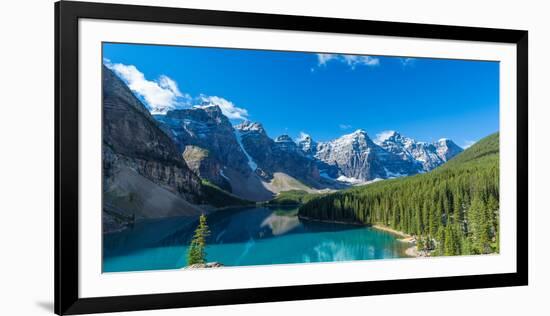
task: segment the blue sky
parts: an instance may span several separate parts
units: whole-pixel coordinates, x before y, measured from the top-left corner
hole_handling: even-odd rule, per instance
[[[104,63],[114,70],[152,111],[158,113],[174,108],[191,106],[204,102],[218,104],[234,124],[244,119],[261,122],[271,138],[285,133],[295,138],[303,132],[320,141],[330,140],[362,128],[374,139],[378,133],[388,130],[394,130],[420,141],[434,141],[440,138],[451,138],[461,147],[499,130],[499,66],[497,62],[345,55],[247,50],[105,43],[103,47]]]

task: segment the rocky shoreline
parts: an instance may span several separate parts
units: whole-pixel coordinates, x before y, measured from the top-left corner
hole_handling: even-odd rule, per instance
[[[372,227],[379,230],[388,232],[400,237],[398,241],[411,245],[405,250],[405,254],[410,257],[418,258],[429,257],[431,252],[423,250],[419,251],[417,248],[417,241],[416,237],[408,234],[385,226],[379,225],[373,225]]]

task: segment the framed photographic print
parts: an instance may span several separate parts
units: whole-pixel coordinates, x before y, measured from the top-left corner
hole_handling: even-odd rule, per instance
[[[56,244],[55,311],[59,314],[74,314],[448,290],[527,285],[527,31],[173,8],[62,1],[55,4],[56,40]]]

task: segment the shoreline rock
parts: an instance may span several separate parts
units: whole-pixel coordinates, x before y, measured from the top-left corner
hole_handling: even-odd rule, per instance
[[[203,263],[195,264],[188,266],[184,267],[184,269],[202,269],[215,268],[219,268],[225,266],[221,263],[217,262],[211,262],[207,263]]]

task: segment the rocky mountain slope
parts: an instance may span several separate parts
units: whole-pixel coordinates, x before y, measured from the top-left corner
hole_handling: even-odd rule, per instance
[[[257,174],[267,181],[272,180],[276,173],[283,173],[292,177],[302,182],[307,185],[314,187],[318,186],[320,180],[320,176],[315,161],[307,157],[292,139],[287,135],[281,135],[272,140],[267,134],[263,127],[260,123],[244,122],[235,126],[236,130],[244,149],[257,167]]]
[[[200,176],[231,192],[231,184],[225,173],[236,172],[247,178],[252,171],[247,163],[247,159],[235,137],[233,128],[229,120],[222,113],[218,106],[211,105],[206,105],[198,107],[170,111],[165,115],[154,116],[162,125],[164,129],[174,140],[188,165]]]
[[[227,118],[222,113],[221,109],[217,105],[204,104],[192,108],[170,111],[165,115],[154,116],[160,122],[162,127],[178,146],[188,166],[198,175],[223,189],[240,197],[255,201],[268,200],[273,197],[273,192],[267,189],[255,172],[256,168],[243,148],[237,133]]]
[[[379,138],[377,141],[380,146],[389,152],[396,154],[402,159],[409,162],[421,165],[421,171],[427,172],[444,163],[464,150],[450,140],[446,139],[441,139],[438,141],[433,143],[417,142],[410,138],[403,136],[397,132],[393,131],[386,134],[383,138]]]
[[[297,141],[298,147],[309,157],[317,161],[322,176],[338,180],[342,182],[354,183],[405,176],[429,171],[444,163],[462,151],[462,149],[449,139],[443,139],[433,143],[418,142],[410,138],[403,136],[396,132],[386,133],[384,138],[379,138],[374,142],[365,131],[360,129],[334,140],[326,142],[316,142],[309,135],[305,135]]]
[[[318,171],[316,162],[305,155],[288,135],[282,135],[272,140],[259,123],[245,122],[233,127],[230,122],[222,113],[221,109],[217,105],[202,104],[193,108],[170,111],[165,115],[158,115],[154,117],[160,122],[162,128],[173,140],[178,146],[187,164],[196,174],[229,192],[241,197],[256,201],[264,201],[273,198],[274,194],[284,190],[322,188],[330,187],[330,184],[323,184]]]
[[[414,163],[403,159],[398,155],[381,147],[374,143],[364,130],[358,130],[350,134],[346,135],[332,141],[318,144],[314,157],[324,162],[329,165],[338,167],[339,173],[339,179],[350,181],[367,181],[371,180],[402,176],[418,173],[418,169]]]

